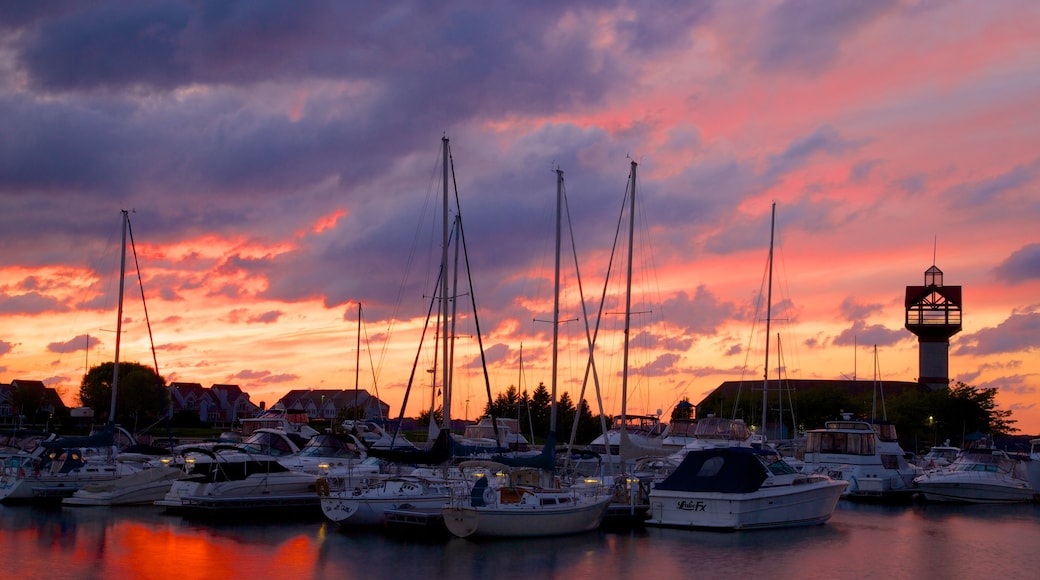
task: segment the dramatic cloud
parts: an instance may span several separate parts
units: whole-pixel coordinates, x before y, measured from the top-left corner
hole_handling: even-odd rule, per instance
[[[445,300],[458,310],[455,365],[471,373],[474,319],[464,301],[475,298],[494,390],[513,379],[521,343],[532,383],[548,381],[551,319],[557,167],[565,172],[564,265],[573,271],[572,239],[592,325],[605,297],[596,363],[614,377],[625,291],[615,282],[628,254],[629,176],[636,161],[633,297],[634,372],[664,379],[648,389],[649,407],[673,405],[676,388],[699,394],[738,374],[736,358],[751,357],[763,341],[742,339],[763,320],[764,272],[775,205],[773,320],[795,329],[790,365],[817,377],[842,375],[848,344],[878,344],[887,366],[916,377],[917,352],[902,325],[901,293],[935,257],[951,282],[964,288],[964,331],[951,341],[951,370],[970,369],[975,381],[1015,380],[1000,390],[1000,404],[1021,409],[1024,424],[1040,430],[1040,408],[1029,408],[1026,390],[1040,385],[1035,325],[1040,259],[1036,103],[1040,101],[1040,15],[1029,0],[954,3],[838,0],[783,0],[767,3],[697,1],[644,7],[626,1],[494,4],[472,0],[424,3],[109,1],[0,3],[0,341],[5,376],[79,377],[83,360],[64,356],[89,334],[91,362],[111,358],[120,259],[120,210],[131,211],[133,246],[127,248],[123,350],[139,358],[151,330],[164,374],[203,384],[233,381],[273,402],[285,389],[341,384],[353,365],[345,356],[357,331],[351,309],[362,302],[374,369],[389,405],[399,404],[428,308]],[[449,253],[450,297],[434,288],[441,262],[442,137],[449,138],[449,223],[461,215],[466,252]],[[563,317],[581,318],[573,275],[565,273]],[[566,354],[579,360],[584,333],[568,322]],[[144,285],[148,329],[138,286]]]
[[[1029,351],[1040,348],[1040,309],[1027,312],[1016,312],[995,327],[988,327],[974,333],[960,337],[953,354],[978,355],[1000,354]]]
[[[1014,252],[993,270],[994,274],[999,280],[1011,284],[1017,284],[1040,279],[1040,243],[1033,243],[1022,247]]]
[[[47,345],[48,352],[63,353],[67,353],[91,349],[101,342],[95,335],[94,337],[83,334],[75,337],[65,342],[51,343]]]

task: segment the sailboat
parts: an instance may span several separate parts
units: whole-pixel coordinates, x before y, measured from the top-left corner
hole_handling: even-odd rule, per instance
[[[60,501],[76,492],[82,485],[113,480],[140,471],[141,467],[137,464],[116,460],[120,448],[116,443],[117,439],[132,444],[137,443],[130,433],[114,424],[119,374],[119,358],[126,262],[126,246],[129,223],[128,211],[122,210],[122,225],[120,277],[118,298],[116,340],[109,421],[100,431],[87,436],[58,438],[42,441],[40,445],[29,457],[21,458],[17,465],[7,465],[0,480],[0,503]]]
[[[390,461],[397,466],[397,471],[408,471],[361,486],[340,485],[333,479],[320,480],[318,486],[321,508],[326,518],[345,527],[379,525],[385,521],[389,512],[406,508],[435,514],[449,501],[451,485],[460,483],[463,473],[455,468],[448,468],[446,464],[452,457],[463,456],[473,451],[451,437],[451,337],[453,319],[450,309],[453,302],[449,293],[448,275],[450,234],[455,231],[456,250],[461,244],[461,223],[457,219],[454,228],[449,228],[449,159],[449,141],[445,136],[442,140],[443,185],[442,241],[440,270],[424,327],[423,338],[435,305],[439,305],[438,330],[442,398],[442,421],[439,429],[435,428],[431,403],[430,418],[433,443],[427,448],[398,446],[401,439],[394,434],[395,446],[389,449],[373,447],[368,450],[369,455]],[[419,360],[417,354],[401,409],[402,417]],[[500,451],[495,447],[480,447],[482,451]]]
[[[613,496],[595,488],[561,486],[553,471],[532,467],[510,468],[503,466],[509,476],[509,484],[497,487],[491,485],[488,477],[482,476],[463,494],[454,494],[449,505],[442,509],[445,526],[454,535],[460,537],[528,537],[565,535],[593,530],[599,527]],[[551,462],[556,439],[559,306],[560,284],[560,258],[563,194],[563,171],[557,168],[556,225],[556,253],[554,285],[550,431],[542,453]]]
[[[707,446],[689,450],[676,469],[649,492],[650,514],[647,525],[726,530],[739,530],[821,524],[830,518],[848,482],[832,480],[824,474],[800,474],[774,450],[765,446],[746,447],[727,445],[716,447]],[[773,230],[771,226],[769,258],[770,288],[767,301],[767,313],[770,309],[772,276]],[[762,418],[765,425],[767,403],[764,383]],[[775,203],[772,209],[772,220],[775,225]],[[768,377],[768,345],[765,372]]]
[[[666,427],[660,420],[660,412],[656,415],[634,415],[627,412],[632,304],[633,248],[634,250],[637,171],[637,164],[633,159],[630,171],[628,239],[627,264],[625,295],[623,346],[621,411],[620,416],[615,417],[611,429],[591,442],[587,448],[598,453],[607,455],[613,464],[621,463],[623,467],[630,467],[637,459],[648,456],[664,456],[674,451],[663,446],[663,438],[666,433]]]

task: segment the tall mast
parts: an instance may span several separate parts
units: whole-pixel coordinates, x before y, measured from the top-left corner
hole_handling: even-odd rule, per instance
[[[442,325],[442,387],[443,391],[442,406],[442,424],[444,429],[450,429],[450,395],[449,346],[450,338],[449,331],[448,308],[449,297],[448,292],[448,270],[447,266],[448,256],[449,228],[448,224],[449,204],[449,165],[448,152],[449,140],[445,135],[442,139],[443,171],[443,200],[442,233],[441,280],[441,299]]]
[[[767,399],[769,367],[769,351],[771,316],[771,303],[773,268],[774,235],[775,227],[775,201],[772,205],[770,242],[768,258],[768,280],[767,297],[765,356],[763,389],[762,408],[762,434],[766,437],[767,413]]]
[[[121,255],[120,271],[118,295],[117,317],[115,351],[114,356],[113,373],[109,421],[110,425],[115,423],[116,404],[116,400],[119,372],[119,360],[121,337],[122,331],[124,287],[126,256],[126,242],[128,223],[128,210],[122,210],[122,222]]]
[[[356,351],[355,374],[355,379],[354,416],[355,420],[360,420],[362,419],[359,407],[358,408],[359,386],[360,362],[361,323],[362,317],[362,305],[359,300],[358,307],[357,343]],[[324,413],[324,408],[321,412]]]
[[[624,430],[627,416],[627,391],[631,312],[631,292],[633,263],[635,206],[637,163],[633,160],[631,164],[630,218],[629,223],[628,255],[624,323],[623,369],[622,382],[622,405],[621,409],[622,423],[622,430]]]
[[[551,398],[550,433],[556,433],[557,409],[556,401],[557,397],[558,347],[560,284],[561,238],[563,175],[563,171],[557,167],[556,220],[554,297],[553,314],[553,336],[552,341]]]

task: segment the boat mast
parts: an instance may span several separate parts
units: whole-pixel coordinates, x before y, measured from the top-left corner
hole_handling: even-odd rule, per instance
[[[360,420],[362,419],[360,410],[358,405],[359,389],[360,357],[361,328],[362,312],[362,305],[359,300],[358,307],[357,343],[356,349],[355,374],[355,379],[354,416],[355,420]],[[324,408],[321,412],[324,413]]]
[[[441,284],[442,340],[442,387],[443,391],[442,406],[442,427],[450,430],[450,403],[449,348],[448,291],[447,268],[449,233],[448,221],[449,207],[449,175],[448,154],[449,141],[446,136],[442,138],[443,170],[443,204],[442,227]]]
[[[559,325],[560,279],[562,204],[563,178],[563,171],[557,167],[555,171],[557,175],[555,250],[555,267],[554,290],[552,350],[551,385],[551,396],[550,433],[556,433],[557,409],[558,335]]]
[[[625,425],[627,417],[627,393],[631,311],[631,292],[633,263],[635,206],[637,163],[633,160],[631,164],[631,182],[630,209],[627,274],[624,320],[623,364],[622,385],[621,428],[623,433],[626,429]]]
[[[768,258],[768,279],[766,313],[766,330],[764,375],[762,405],[762,434],[766,437],[767,413],[767,399],[769,367],[769,349],[771,317],[771,303],[773,268],[774,236],[775,228],[775,209],[776,205],[774,201],[772,205],[770,242]]]
[[[121,258],[118,297],[117,314],[116,337],[114,357],[109,423],[114,425],[115,421],[116,403],[116,398],[119,374],[119,360],[121,337],[122,331],[124,287],[126,258],[126,242],[128,223],[128,210],[122,210],[122,227],[121,250]]]

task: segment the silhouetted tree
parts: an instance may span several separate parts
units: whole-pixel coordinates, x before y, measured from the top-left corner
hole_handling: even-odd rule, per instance
[[[158,419],[164,407],[167,394],[165,380],[156,373],[154,369],[136,362],[120,362],[115,421],[134,428],[139,422],[147,424]],[[109,421],[112,394],[113,362],[106,362],[91,368],[83,377],[80,388],[79,397],[82,404],[93,409],[95,418],[105,421]]]

